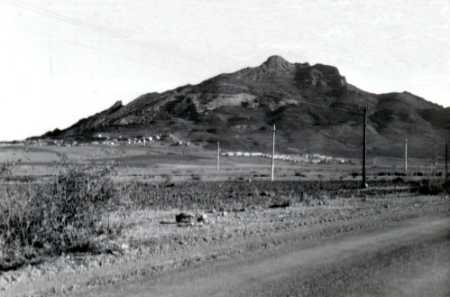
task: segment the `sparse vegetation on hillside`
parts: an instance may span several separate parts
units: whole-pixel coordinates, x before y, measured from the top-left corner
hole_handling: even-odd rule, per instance
[[[398,93],[374,94],[359,89],[347,82],[336,67],[322,64],[291,63],[278,56],[273,56],[259,66],[247,68],[231,73],[216,76],[197,85],[188,85],[162,93],[151,93],[144,95],[125,105],[117,103],[108,109],[82,120],[65,130],[57,130],[42,136],[61,140],[74,138],[83,141],[99,141],[98,134],[105,133],[115,141],[125,137],[131,140],[140,135],[175,135],[186,142],[192,142],[212,149],[219,140],[224,148],[232,150],[247,150],[270,151],[270,131],[274,123],[279,130],[278,143],[301,150],[313,151],[324,154],[350,157],[358,153],[361,140],[360,129],[356,127],[361,125],[360,107],[368,105],[368,127],[369,135],[368,150],[378,156],[402,156],[403,150],[400,139],[408,135],[411,152],[418,157],[428,157],[441,149],[438,145],[444,137],[443,130],[449,126],[450,111],[407,92]]]

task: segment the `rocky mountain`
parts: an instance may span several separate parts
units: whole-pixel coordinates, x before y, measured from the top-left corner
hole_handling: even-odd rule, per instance
[[[67,129],[48,132],[44,137],[87,140],[100,133],[114,137],[122,136],[131,137],[146,135],[169,134],[208,147],[215,146],[216,141],[220,141],[225,149],[256,151],[270,150],[272,125],[276,123],[278,150],[287,153],[297,153],[314,152],[345,156],[351,156],[359,153],[362,133],[362,108],[368,106],[368,141],[369,155],[401,155],[404,138],[408,137],[411,155],[433,157],[439,154],[446,134],[445,129],[450,129],[450,110],[407,92],[397,93],[375,94],[361,90],[347,82],[336,67],[321,64],[291,63],[279,56],[271,56],[258,67],[247,68],[231,73],[219,75],[195,85],[188,85],[161,93],[150,93],[143,95],[126,105],[118,102],[106,110],[82,120]]]

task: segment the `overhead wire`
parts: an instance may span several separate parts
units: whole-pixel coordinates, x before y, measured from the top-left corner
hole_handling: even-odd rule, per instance
[[[134,28],[132,30],[114,29],[110,29],[109,27],[87,22],[78,18],[71,17],[46,8],[44,7],[27,3],[21,0],[3,0],[3,3],[24,10],[29,11],[41,16],[46,17],[61,23],[86,29],[90,31],[109,36],[115,40],[123,40],[143,48],[147,48],[153,50],[157,49],[163,52],[171,51],[178,56],[180,55],[184,55],[191,60],[195,60],[199,63],[203,64],[204,60],[194,55],[189,55],[185,53],[186,49],[180,47],[175,44],[170,44],[170,46],[166,46],[156,43],[158,42],[143,41],[132,38],[133,34],[143,33]],[[134,58],[133,62],[138,63],[142,63]],[[70,43],[72,43],[76,45],[75,41]],[[92,47],[94,49],[98,49],[93,47]],[[123,55],[121,55],[122,59]]]

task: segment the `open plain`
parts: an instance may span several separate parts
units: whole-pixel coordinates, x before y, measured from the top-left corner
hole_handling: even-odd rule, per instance
[[[277,160],[276,181],[270,182],[270,160],[260,158],[222,157],[220,171],[216,171],[216,154],[196,148],[166,147],[162,145],[152,147],[132,146],[111,147],[99,145],[71,147],[47,146],[2,146],[0,157],[5,169],[2,178],[2,199],[28,197],[24,205],[33,205],[33,197],[42,195],[42,185],[65,182],[62,192],[50,199],[75,199],[70,190],[71,181],[88,174],[74,190],[83,192],[85,183],[95,192],[89,214],[92,220],[70,239],[56,240],[54,234],[48,237],[48,244],[27,240],[15,246],[15,252],[4,252],[1,257],[0,292],[3,296],[417,296],[446,296],[450,293],[449,272],[449,193],[439,186],[443,182],[436,169],[409,176],[399,174],[401,160],[392,159],[369,168],[368,189],[360,189],[359,163],[335,164],[311,164]],[[54,248],[45,250],[46,244],[68,245],[55,253]],[[75,223],[71,223],[70,228],[63,224],[64,235],[73,230]],[[97,189],[92,185],[100,183],[109,187]],[[186,215],[187,220],[176,220],[180,214]],[[425,167],[417,164],[417,173]],[[108,193],[108,202],[104,202],[104,193]],[[106,168],[100,175],[99,168]]]

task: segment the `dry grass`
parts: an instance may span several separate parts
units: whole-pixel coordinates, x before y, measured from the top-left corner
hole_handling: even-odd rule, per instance
[[[147,208],[167,210],[172,209],[202,209],[206,210],[217,209],[232,210],[259,206],[264,207],[286,203],[287,200],[292,203],[301,202],[307,203],[313,200],[322,200],[326,196],[328,200],[337,197],[343,197],[385,194],[382,190],[376,190],[375,187],[392,186],[392,181],[374,181],[369,184],[375,188],[363,191],[359,191],[360,181],[331,181],[327,180],[311,181],[276,181],[272,182],[257,180],[250,181],[246,180],[218,181],[192,181],[176,182],[167,181],[162,183],[130,182],[117,184],[122,203],[128,207],[141,209]],[[386,191],[390,192],[396,191],[394,188]],[[405,182],[401,184],[409,185]]]
[[[48,183],[3,183],[0,187],[0,270],[11,269],[27,263],[38,261],[44,256],[58,255],[65,252],[89,250],[93,238],[98,231],[97,224],[116,196],[109,169],[95,170],[88,168],[66,167]],[[3,166],[1,172],[4,178],[9,174],[9,166]]]
[[[15,164],[7,163],[0,166],[0,270],[13,269],[21,265],[38,261],[46,257],[71,252],[96,252],[97,247],[94,243],[100,234],[114,235],[121,231],[121,224],[104,223],[110,213],[120,208],[126,208],[125,214],[137,209],[164,210],[177,209],[240,210],[257,206],[264,207],[285,207],[300,202],[306,205],[314,205],[336,197],[347,197],[373,195],[382,195],[396,189],[376,190],[376,187],[393,187],[393,180],[377,180],[370,183],[373,187],[360,193],[358,180],[329,180],[321,176],[319,180],[286,181],[280,180],[273,182],[245,178],[226,181],[204,181],[205,176],[192,171],[187,181],[175,182],[170,174],[164,175],[161,183],[138,182],[136,178],[126,182],[113,183],[114,169],[102,165],[82,166],[61,165],[57,175],[48,177],[47,181],[15,180],[12,170]],[[425,191],[433,194],[436,187],[432,184],[424,184],[410,190]],[[411,186],[412,184],[399,178],[397,185]],[[450,189],[448,185],[438,189]]]

